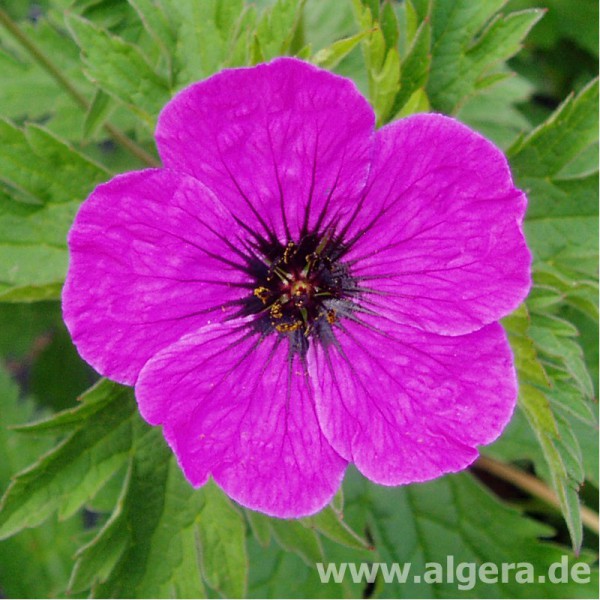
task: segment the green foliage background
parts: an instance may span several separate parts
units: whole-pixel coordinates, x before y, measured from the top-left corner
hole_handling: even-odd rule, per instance
[[[5,491],[0,514],[0,592],[8,597],[491,597],[598,597],[597,532],[582,526],[582,509],[598,511],[598,143],[598,3],[594,0],[403,0],[255,0],[1,0],[0,41],[0,490]],[[525,230],[535,258],[535,288],[524,305],[504,321],[516,357],[520,382],[519,408],[506,433],[482,454],[534,474],[557,494],[560,510],[477,470],[423,484],[391,489],[372,485],[352,470],[335,502],[316,517],[294,521],[275,520],[237,507],[212,484],[195,491],[184,480],[159,432],[140,421],[130,389],[100,380],[78,357],[61,322],[59,300],[67,263],[66,234],[78,206],[99,181],[157,160],[152,134],[159,110],[178,89],[225,67],[252,64],[283,54],[293,54],[354,79],[373,104],[380,125],[412,113],[431,110],[454,115],[496,142],[508,155],[517,183],[530,197]],[[412,562],[417,573],[430,561],[444,562],[450,553],[458,561],[531,562],[540,574],[564,555],[593,564],[591,584],[478,584],[469,591],[455,583],[362,584],[320,584],[315,562]]]

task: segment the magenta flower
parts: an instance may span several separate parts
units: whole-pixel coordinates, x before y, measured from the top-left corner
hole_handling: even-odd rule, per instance
[[[246,506],[279,517],[298,517],[319,511],[334,496],[349,461],[372,481],[389,486],[423,481],[467,467],[477,456],[476,446],[494,441],[507,423],[515,405],[516,381],[511,352],[498,320],[518,306],[530,289],[530,256],[521,231],[527,198],[513,186],[506,158],[488,141],[452,119],[436,114],[412,116],[374,131],[374,112],[350,81],[295,59],[284,58],[252,68],[227,70],[182,91],[162,111],[155,136],[164,168],[124,174],[97,188],[83,204],[70,233],[71,262],[63,297],[64,317],[81,355],[103,375],[134,386],[141,414],[151,424],[161,426],[189,482],[200,487],[211,475],[229,496]]]

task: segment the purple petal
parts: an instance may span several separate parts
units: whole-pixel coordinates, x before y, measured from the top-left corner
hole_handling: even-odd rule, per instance
[[[206,188],[192,178],[167,171],[147,170],[120,176],[97,188],[82,206],[69,235],[70,266],[63,294],[64,318],[80,354],[102,374],[123,383],[132,384],[146,361],[158,351],[211,320],[219,319],[235,310],[235,300],[252,292],[240,286],[247,285],[248,275],[232,265],[241,260],[230,247],[226,235],[236,242],[238,229],[229,214]]]
[[[183,338],[151,359],[142,370],[135,390],[142,415],[152,424],[164,424],[165,436],[172,447],[188,480],[195,486],[203,485],[211,475],[229,496],[245,506],[279,517],[298,517],[317,512],[330,501],[340,485],[346,463],[331,447],[322,434],[317,420],[304,366],[297,356],[293,360],[289,357],[287,339],[275,336],[263,337],[249,329],[248,320],[237,320],[226,323],[207,326]]]
[[[251,228],[264,234],[267,229],[274,232],[280,241],[298,239],[303,228],[313,228],[324,211],[340,216],[354,204],[366,182],[372,152],[374,119],[373,111],[352,82],[296,59],[282,58],[256,67],[226,70],[179,93],[161,112],[156,133],[157,146],[165,166],[191,174],[209,186],[238,218]]]
[[[361,280],[363,286],[377,292],[368,299],[371,307],[397,321],[437,333],[455,335],[471,332],[506,315],[519,305],[530,289],[530,254],[525,243],[521,227],[526,204],[526,197],[513,186],[507,162],[502,153],[488,141],[458,122],[443,116],[430,114],[411,117],[392,124],[378,131],[375,157],[364,201],[346,238],[356,240],[346,259],[352,263],[352,273]]]
[[[364,324],[352,323],[337,329],[337,343],[327,347],[312,345],[308,356],[309,372],[314,383],[317,410],[322,428],[331,445],[346,459],[354,462],[362,473],[377,483],[395,485],[423,481],[465,468],[477,457],[476,445],[489,443],[498,437],[513,412],[517,395],[516,378],[510,349],[501,325],[492,324],[474,333],[454,337],[432,334],[378,317],[366,316]]]

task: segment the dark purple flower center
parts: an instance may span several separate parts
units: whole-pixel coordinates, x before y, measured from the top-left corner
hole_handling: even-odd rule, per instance
[[[320,235],[310,234],[305,236],[298,242],[290,241],[285,245],[277,241],[265,241],[257,246],[257,253],[253,258],[250,271],[255,280],[251,295],[244,303],[243,314],[258,316],[254,324],[263,334],[276,333],[289,337],[293,351],[304,353],[308,347],[309,339],[318,340],[322,343],[328,343],[332,338],[332,327],[342,318],[347,316],[355,310],[358,291],[356,280],[351,276],[348,266],[339,260],[344,251],[342,242],[331,234]]]

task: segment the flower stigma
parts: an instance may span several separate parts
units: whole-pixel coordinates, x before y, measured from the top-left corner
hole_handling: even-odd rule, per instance
[[[299,242],[288,241],[285,245],[278,241],[264,242],[257,247],[260,257],[253,256],[251,272],[255,280],[251,297],[245,301],[243,314],[248,315],[257,315],[254,325],[264,334],[275,333],[289,338],[292,353],[306,354],[310,338],[326,345],[333,339],[332,328],[341,317],[347,316],[358,309],[357,301],[359,294],[358,286],[349,269],[340,259],[344,252],[344,246],[339,238],[330,233],[305,235]]]

